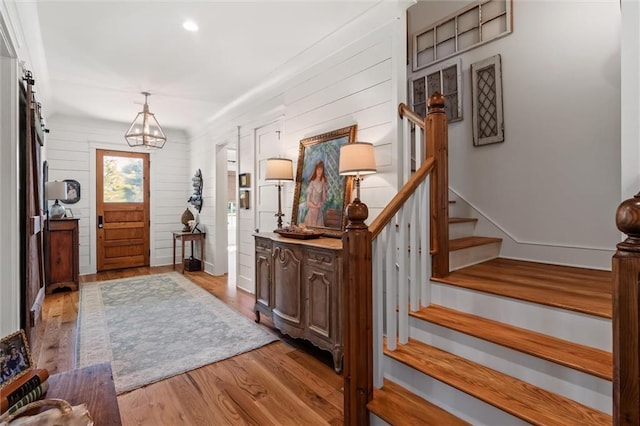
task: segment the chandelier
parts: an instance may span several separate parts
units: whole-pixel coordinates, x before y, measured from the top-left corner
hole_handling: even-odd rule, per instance
[[[130,147],[137,147],[141,146],[148,149],[155,148],[159,149],[163,147],[166,141],[166,137],[161,127],[157,121],[154,114],[149,111],[147,98],[151,94],[147,92],[141,92],[145,97],[145,101],[143,111],[139,112],[125,135],[125,137]]]

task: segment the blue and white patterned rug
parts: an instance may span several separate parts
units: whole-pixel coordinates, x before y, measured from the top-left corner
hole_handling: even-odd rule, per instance
[[[82,284],[80,290],[76,364],[78,368],[110,360],[117,394],[123,393],[178,374],[255,349],[279,339],[176,272],[170,273]]]

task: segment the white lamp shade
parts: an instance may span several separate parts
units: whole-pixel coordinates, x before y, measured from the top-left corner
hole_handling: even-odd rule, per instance
[[[339,175],[363,175],[377,173],[374,150],[373,144],[365,142],[353,142],[355,143],[345,144],[340,148],[339,169]]]
[[[266,164],[265,180],[293,181],[293,173],[292,160],[288,159],[280,158],[268,158]]]
[[[62,181],[51,181],[45,183],[45,195],[48,200],[67,200],[67,186],[66,182]]]

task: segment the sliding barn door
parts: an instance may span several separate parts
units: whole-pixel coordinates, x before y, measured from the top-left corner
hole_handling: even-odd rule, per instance
[[[97,270],[100,271],[149,265],[150,250],[149,235],[149,155],[145,153],[133,153],[116,151],[96,150],[96,175],[97,179],[96,198],[97,224]]]
[[[44,284],[43,227],[45,222],[43,214],[41,190],[40,155],[44,137],[40,120],[39,109],[33,98],[32,85],[27,82],[26,87],[21,87],[20,94],[20,150],[19,148],[21,233],[21,298],[21,326],[25,331],[29,340],[30,344],[34,345],[41,314],[42,305],[44,298]]]

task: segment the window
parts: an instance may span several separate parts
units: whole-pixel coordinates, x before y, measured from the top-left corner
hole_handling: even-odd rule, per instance
[[[461,74],[461,59],[449,61],[437,69],[432,68],[422,73],[419,77],[412,80],[413,89],[412,92],[412,109],[418,114],[426,117],[427,109],[427,99],[436,91],[442,93],[445,97],[445,111],[447,116],[448,122],[454,122],[462,119]]]
[[[413,36],[413,72],[444,60],[464,51],[468,50],[490,41],[508,34],[512,32],[511,0],[479,0],[437,23],[419,32]]]
[[[144,179],[143,164],[143,159],[139,158],[134,158],[110,156],[105,155],[103,162],[103,202],[108,203],[130,203],[134,202],[141,203],[144,201],[143,196],[143,183]]]

